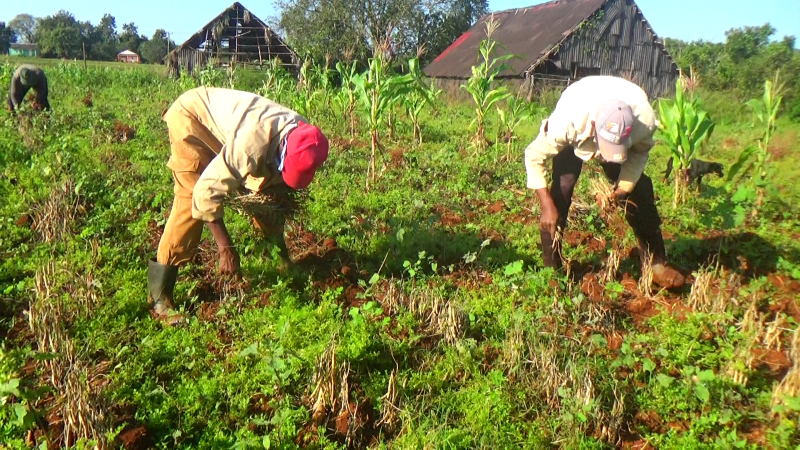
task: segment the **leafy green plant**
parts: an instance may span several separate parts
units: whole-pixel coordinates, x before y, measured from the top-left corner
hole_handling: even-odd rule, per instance
[[[354,137],[356,132],[356,120],[355,109],[358,98],[356,88],[354,84],[354,80],[357,75],[357,64],[355,60],[350,65],[345,65],[341,61],[336,64],[336,70],[339,75],[341,82],[341,88],[337,96],[342,105],[342,109],[346,112],[346,114],[349,119],[350,133],[351,137]]]
[[[401,99],[412,122],[414,140],[421,146],[423,142],[423,138],[420,125],[420,116],[423,110],[426,106],[435,107],[435,101],[441,93],[442,89],[437,89],[433,83],[427,82],[418,65],[415,65],[413,71],[409,73],[414,77],[417,88],[413,90]]]
[[[500,121],[501,132],[503,137],[507,144],[507,152],[505,157],[506,161],[510,160],[513,147],[517,137],[514,133],[518,126],[532,116],[531,103],[517,96],[511,95],[505,100],[505,108],[497,107],[498,114]]]
[[[493,87],[494,81],[508,66],[500,62],[516,57],[512,54],[508,54],[497,57],[492,56],[497,45],[496,41],[491,38],[493,34],[499,26],[499,22],[492,17],[486,24],[486,39],[481,41],[479,52],[479,65],[471,67],[472,75],[461,87],[469,92],[475,104],[475,117],[471,125],[475,127],[474,144],[477,152],[485,150],[487,146],[485,127],[487,115],[495,104],[511,95],[505,86]]]
[[[755,188],[757,195],[754,212],[755,215],[763,202],[766,172],[766,165],[770,155],[768,151],[769,145],[776,129],[776,119],[782,100],[783,84],[779,83],[779,76],[777,72],[774,81],[768,79],[764,83],[764,91],[762,97],[752,99],[746,103],[753,111],[755,117],[764,129],[764,133],[756,146],[750,146],[744,149],[729,170],[727,178],[730,182],[740,173],[743,177],[749,170],[752,174],[751,179],[753,188]]]
[[[675,100],[660,99],[658,104],[659,116],[658,130],[661,138],[670,150],[674,165],[674,192],[673,207],[677,209],[678,203],[685,203],[688,184],[687,171],[702,145],[711,137],[715,126],[714,122],[700,106],[698,98],[684,90],[682,82],[679,78],[676,82],[676,93]]]
[[[369,59],[369,67],[366,72],[354,77],[353,81],[357,89],[362,106],[367,116],[370,131],[371,143],[371,153],[367,176],[366,186],[369,190],[370,180],[374,183],[377,179],[376,158],[377,151],[380,147],[378,131],[386,115],[393,104],[417,86],[416,80],[413,75],[418,69],[419,61],[415,58],[409,60],[409,73],[399,76],[388,73],[384,65],[383,57],[379,56]]]

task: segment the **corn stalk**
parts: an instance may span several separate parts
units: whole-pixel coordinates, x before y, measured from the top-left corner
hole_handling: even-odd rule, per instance
[[[494,58],[492,56],[498,43],[491,38],[493,34],[500,24],[493,17],[486,23],[486,32],[487,38],[481,41],[479,52],[479,65],[471,67],[472,75],[465,84],[459,86],[468,91],[475,104],[475,117],[470,126],[475,126],[474,144],[477,152],[485,150],[487,145],[485,134],[485,128],[486,116],[495,104],[511,95],[504,86],[492,88],[495,79],[504,70],[509,67],[505,64],[499,64],[504,61],[512,58],[516,55],[509,54]]]
[[[766,80],[764,84],[764,92],[762,98],[753,98],[746,103],[753,111],[756,118],[764,128],[764,133],[756,146],[749,146],[741,152],[736,162],[732,165],[727,177],[728,180],[733,180],[738,173],[743,175],[748,171],[752,172],[751,180],[757,191],[757,197],[753,213],[755,215],[763,202],[763,191],[766,174],[766,164],[770,155],[768,151],[770,141],[776,129],[776,117],[782,101],[782,95],[784,84],[779,83],[779,74],[776,72],[775,81]],[[751,161],[754,155],[756,160]]]
[[[415,78],[414,86],[417,87],[413,89],[407,95],[403,97],[402,101],[408,115],[412,122],[413,128],[414,139],[420,147],[423,142],[423,138],[420,123],[420,114],[426,106],[435,107],[435,101],[441,93],[442,89],[437,89],[433,83],[427,82],[426,78],[417,65],[415,65],[412,71],[408,72]]]
[[[673,163],[676,168],[673,207],[677,209],[678,203],[685,203],[688,180],[688,169],[695,158],[700,148],[712,135],[715,125],[706,112],[701,109],[697,97],[686,93],[683,88],[683,84],[679,78],[676,82],[676,95],[675,100],[660,99],[658,104],[659,114],[659,121],[658,128],[660,136],[671,152]]]
[[[356,122],[355,109],[357,101],[357,92],[353,81],[357,74],[357,65],[354,60],[349,66],[345,65],[341,62],[337,62],[336,68],[341,80],[341,88],[337,96],[342,105],[342,109],[345,110],[350,122],[350,132],[351,138],[355,136],[356,130]]]
[[[506,161],[510,160],[513,145],[516,138],[514,132],[518,126],[532,115],[531,104],[521,98],[512,95],[507,98],[505,104],[505,109],[498,106],[497,109],[501,126],[501,130],[507,142],[507,146]]]
[[[366,189],[370,188],[370,181],[374,183],[377,179],[376,160],[376,153],[380,146],[378,132],[383,121],[392,105],[396,103],[398,99],[407,94],[415,85],[415,79],[411,73],[400,76],[394,76],[385,70],[383,57],[379,54],[369,60],[369,67],[367,71],[354,77],[353,82],[356,87],[361,105],[367,116],[371,139],[371,154],[366,183]],[[419,63],[415,57],[409,61],[410,72],[414,72],[415,68]]]

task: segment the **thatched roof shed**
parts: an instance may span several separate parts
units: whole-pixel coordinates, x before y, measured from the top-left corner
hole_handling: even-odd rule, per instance
[[[298,55],[264,22],[253,14],[239,2],[235,2],[171,52],[164,57],[169,77],[179,77],[182,69],[191,73],[209,65],[216,66],[230,64],[262,66],[277,58],[283,66],[292,73],[296,72],[300,63]]]

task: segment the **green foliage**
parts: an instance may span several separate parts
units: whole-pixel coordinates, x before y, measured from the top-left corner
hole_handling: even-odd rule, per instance
[[[518,164],[493,164],[496,154],[464,155],[474,104],[433,98],[416,116],[425,134],[424,149],[413,145],[413,111],[398,115],[394,145],[403,157],[380,169],[381,183],[366,191],[353,182],[369,164],[373,89],[419,99],[416,89],[433,90],[415,62],[399,76],[382,64],[379,80],[351,63],[336,68],[343,89],[324,79],[325,68],[310,64],[305,87],[278,66],[265,70],[214,70],[173,81],[145,66],[123,68],[43,60],[58,93],[52,114],[0,115],[0,300],[0,332],[5,338],[1,362],[0,442],[12,448],[24,448],[28,430],[40,446],[46,420],[57,417],[63,399],[52,388],[41,362],[62,356],[43,354],[27,336],[31,300],[56,292],[65,308],[61,325],[85,364],[74,369],[97,390],[92,398],[107,401],[114,424],[107,438],[146,428],[147,441],[133,444],[155,448],[552,448],[609,448],[624,432],[662,448],[790,448],[798,442],[796,398],[787,397],[773,408],[771,396],[781,377],[768,366],[748,368],[753,348],[767,347],[786,356],[796,324],[786,303],[800,266],[796,238],[800,225],[790,206],[779,219],[766,215],[758,228],[743,222],[744,237],[723,235],[736,196],[719,189],[717,180],[680,210],[661,211],[670,258],[685,269],[696,270],[713,257],[721,266],[709,280],[708,302],[721,295],[722,309],[711,314],[695,292],[663,292],[646,299],[624,278],[594,286],[554,269],[541,267],[535,209],[524,187],[525,174]],[[190,320],[184,327],[168,328],[149,318],[146,301],[146,260],[153,255],[172,200],[172,176],[165,164],[170,142],[159,112],[185,89],[200,82],[258,92],[291,106],[306,93],[318,95],[307,107],[330,139],[332,154],[309,188],[309,201],[301,216],[287,226],[287,240],[298,267],[279,273],[267,245],[246,215],[229,209],[225,218],[242,256],[243,284],[224,281],[214,271],[214,254],[202,246],[197,259],[181,267],[175,300]],[[565,239],[565,256],[581,267],[601,266],[606,248],[594,249],[597,240],[624,239],[604,226],[589,190],[593,161],[575,190],[578,239]],[[68,177],[79,208],[70,230],[45,243],[37,230],[43,205],[59,199]],[[537,120],[518,120],[525,102],[511,97],[494,105],[487,129],[509,129],[523,141],[538,133]],[[750,117],[732,115],[719,123],[707,147],[722,159],[735,148],[718,143],[732,136],[750,140]],[[787,203],[796,197],[790,164],[774,165],[775,179]],[[123,143],[112,138],[117,120],[137,129],[135,137]],[[702,95],[704,109],[732,104],[732,94]],[[770,142],[791,139],[797,129],[784,118]],[[672,151],[658,145],[647,170],[653,172]],[[0,83],[7,83],[15,64],[0,62]],[[620,270],[637,278],[636,259],[622,261]],[[389,101],[375,127],[383,142]],[[37,273],[53,263],[53,279],[37,283]],[[652,178],[657,196],[665,199],[671,187]],[[738,259],[769,275],[750,277]],[[350,104],[364,123],[347,125]],[[731,369],[744,372],[746,384],[732,382]],[[339,96],[329,107],[321,93]],[[94,107],[81,103],[91,89]],[[74,211],[71,200],[56,211]],[[762,440],[744,431],[762,429]]]
[[[497,57],[492,57],[498,42],[492,39],[492,35],[500,24],[493,18],[486,23],[486,30],[487,38],[481,41],[479,52],[479,65],[471,67],[472,75],[461,87],[470,94],[475,105],[475,117],[471,125],[475,127],[474,144],[477,152],[481,152],[486,149],[487,142],[485,132],[486,116],[496,103],[508,98],[511,94],[505,86],[493,87],[494,81],[508,66],[501,62],[516,57],[512,54],[508,54]]]
[[[0,54],[7,54],[9,50],[10,44],[16,42],[17,36],[15,31],[11,28],[7,26],[5,22],[0,21]]]
[[[674,39],[665,40],[666,46],[680,68],[687,73],[691,72],[699,78],[700,84],[714,90],[734,90],[739,98],[750,98],[758,94],[763,84],[763,80],[773,78],[776,71],[784,73],[796,73],[800,65],[800,55],[795,49],[796,40],[794,36],[786,36],[780,40],[771,40],[777,30],[768,23],[760,26],[750,26],[731,29],[726,32],[726,39],[724,43],[718,43],[699,41],[689,43]],[[787,107],[790,112],[800,101],[800,81],[795,77],[787,87]]]
[[[670,150],[674,164],[674,196],[673,207],[677,208],[678,202],[685,203],[686,187],[686,171],[697,155],[700,148],[712,135],[715,124],[701,107],[698,98],[685,92],[680,79],[676,81],[676,95],[675,100],[659,99],[658,105],[659,117],[658,131],[660,137]]]
[[[275,4],[280,13],[277,22],[285,33],[284,37],[294,49],[320,63],[330,58],[332,62],[359,60],[363,62],[378,55],[372,46],[388,39],[393,43],[392,58],[401,63],[414,57],[421,58],[423,66],[437,56],[474,23],[488,11],[488,2],[484,0],[447,0],[435,2],[425,2],[417,0],[373,0],[366,2],[347,0],[280,0]],[[424,55],[420,55],[419,49],[425,49]]]
[[[380,145],[378,132],[381,124],[388,113],[392,105],[399,101],[402,97],[420,89],[421,85],[418,76],[420,72],[418,60],[413,58],[408,62],[409,70],[406,74],[399,76],[389,73],[382,58],[378,57],[369,59],[369,67],[367,71],[353,78],[353,82],[359,95],[360,103],[367,117],[371,139],[371,146],[372,150],[367,178],[367,188],[369,188],[370,181],[375,182],[377,178],[376,159],[376,153]]]
[[[506,161],[510,160],[513,146],[517,139],[517,137],[514,133],[519,125],[530,118],[533,114],[534,105],[517,96],[511,95],[505,100],[505,108],[497,107],[501,130],[507,143]]]

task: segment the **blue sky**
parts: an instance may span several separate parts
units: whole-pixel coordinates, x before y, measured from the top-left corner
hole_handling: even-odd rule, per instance
[[[769,21],[777,30],[775,38],[779,39],[786,35],[794,35],[800,42],[800,0],[762,0],[756,1],[729,0],[636,0],[639,6],[659,37],[672,37],[687,40],[703,39],[722,42],[726,30],[736,27],[761,25]],[[180,43],[231,4],[234,0],[194,0],[190,2],[177,0],[145,0],[102,3],[102,8],[91,7],[89,1],[41,0],[30,3],[19,1],[6,0],[0,18],[6,22],[19,13],[28,13],[38,17],[55,14],[59,9],[66,9],[75,15],[78,19],[98,23],[104,12],[115,16],[119,30],[124,23],[133,21],[138,27],[139,32],[151,36],[158,27],[170,32],[173,40]],[[271,0],[258,2],[242,0],[242,4],[263,20],[277,14]],[[542,3],[542,0],[489,0],[490,8],[494,11]]]

